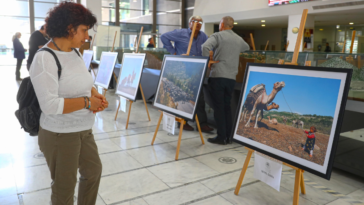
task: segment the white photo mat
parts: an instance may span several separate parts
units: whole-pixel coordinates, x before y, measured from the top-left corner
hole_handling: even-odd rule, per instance
[[[153,105],[158,108],[173,114],[174,115],[183,117],[191,120],[194,119],[194,113],[195,113],[198,101],[198,97],[202,88],[207,65],[208,61],[208,57],[204,58],[204,57],[200,58],[192,57],[194,58],[185,57],[165,56],[162,67],[162,72],[161,72],[159,81],[156,94]],[[194,105],[192,114],[179,110],[170,107],[159,103],[157,101],[157,97],[160,90],[160,86],[163,79],[163,75],[165,70],[169,68],[166,68],[166,62],[168,61],[176,61],[187,62],[204,63],[204,69],[201,76],[196,100],[195,105]]]
[[[108,88],[113,72],[117,59],[117,57],[118,53],[114,52],[102,52],[100,62],[96,79],[94,84],[102,87],[106,89]]]
[[[84,50],[83,53],[83,58],[85,65],[87,69],[88,70],[89,70],[93,55],[94,52],[91,50]]]
[[[115,94],[122,96],[133,101],[135,101],[140,82],[142,74],[144,63],[144,62],[146,55],[145,53],[139,54],[128,53],[124,53],[123,56],[122,65],[120,70]],[[136,87],[132,94],[131,93],[127,93],[127,91],[122,89],[121,84],[123,83],[123,79],[128,76],[128,73],[131,74],[133,69],[134,68],[136,69],[135,78],[136,82],[134,83]],[[127,61],[130,60],[138,60],[138,65],[130,65]]]
[[[334,137],[336,133],[336,129],[344,91],[347,77],[347,73],[324,71],[316,71],[300,69],[291,69],[271,67],[258,66],[254,65],[249,65],[249,69],[246,75],[246,81],[244,87],[242,91],[244,97],[247,91],[248,93],[250,88],[248,88],[249,78],[251,72],[257,72],[277,74],[299,76],[313,77],[331,79],[336,79],[341,80],[337,98],[335,112],[333,122],[331,129],[330,136],[323,166],[280,150],[276,149],[272,147],[239,135],[238,136],[237,132],[239,125],[239,121],[242,113],[243,105],[245,101],[245,96],[241,101],[238,118],[237,119],[238,121],[235,125],[233,138],[244,143],[255,147],[285,159],[296,163],[313,170],[319,172],[323,174],[327,173]],[[270,84],[265,86],[271,86]]]

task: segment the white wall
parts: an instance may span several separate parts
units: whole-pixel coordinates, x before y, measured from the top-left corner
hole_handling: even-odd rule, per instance
[[[97,19],[97,23],[98,25],[102,25],[102,21],[101,6],[102,5],[101,0],[81,0],[81,4],[83,5],[87,8],[95,15]],[[97,26],[94,27],[96,28],[89,30],[89,35],[93,37],[96,32],[93,30],[97,30]],[[95,40],[93,45],[96,46],[96,42]]]

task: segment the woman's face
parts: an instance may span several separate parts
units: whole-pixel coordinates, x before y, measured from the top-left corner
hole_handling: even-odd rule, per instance
[[[78,25],[77,31],[74,31],[74,29],[72,29],[73,32],[73,36],[71,40],[72,42],[72,47],[76,48],[80,48],[85,42],[85,41],[89,39],[88,30],[89,30],[88,26],[84,25],[80,25],[79,27]]]

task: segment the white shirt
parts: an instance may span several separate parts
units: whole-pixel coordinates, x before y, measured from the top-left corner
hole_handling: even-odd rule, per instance
[[[84,131],[92,128],[95,120],[95,116],[91,110],[83,109],[67,114],[63,114],[64,104],[64,98],[77,98],[86,96],[91,97],[91,90],[93,86],[93,79],[84,64],[82,57],[79,57],[75,51],[65,52],[53,50],[56,55],[57,56],[62,68],[61,76],[58,80],[58,75],[56,62],[52,54],[46,51],[41,51],[36,54],[30,68],[30,78],[34,87],[35,91],[37,97],[42,111],[40,119],[40,126],[46,130],[57,133],[68,133]]]

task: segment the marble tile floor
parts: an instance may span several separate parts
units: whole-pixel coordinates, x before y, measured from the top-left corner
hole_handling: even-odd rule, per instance
[[[110,107],[103,113],[97,114],[93,131],[103,165],[103,171],[96,205],[171,205],[176,204],[209,205],[214,204],[221,205],[238,204],[261,205],[266,204],[273,205],[292,204],[293,192],[294,173],[292,169],[284,167],[281,184],[281,191],[278,192],[253,177],[254,160],[251,160],[238,197],[233,193],[247,152],[241,145],[234,143],[226,146],[210,144],[206,140],[216,134],[204,134],[205,144],[203,146],[197,132],[183,132],[179,161],[174,160],[177,143],[178,135],[167,134],[160,128],[154,145],[150,145],[160,113],[149,104],[148,106],[152,121],[148,122],[143,103],[139,101],[133,104],[129,129],[125,129],[126,113],[120,112],[115,122],[114,117],[117,106],[117,98],[112,91],[107,91],[107,97],[110,102]],[[38,147],[37,137],[31,137],[22,131],[13,113],[17,109],[16,94],[19,83],[11,81],[3,75],[0,78],[0,83],[7,82],[7,88],[4,93],[12,103],[0,102],[1,106],[8,108],[3,111],[7,119],[6,123],[1,123],[1,130],[5,131],[0,135],[0,205],[50,205],[50,183],[49,172],[43,156]],[[305,171],[305,179],[309,182],[315,182],[306,184],[307,195],[300,195],[300,205],[313,205],[322,204],[335,205],[364,204],[364,180],[334,168],[331,181],[324,180]],[[9,76],[14,74],[12,68],[0,67],[4,69],[4,73]],[[336,192],[330,193],[318,188],[323,186]]]

